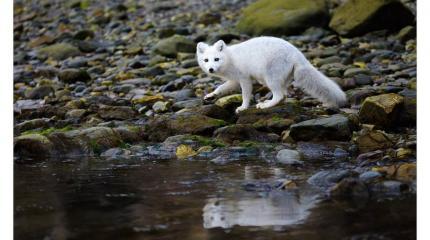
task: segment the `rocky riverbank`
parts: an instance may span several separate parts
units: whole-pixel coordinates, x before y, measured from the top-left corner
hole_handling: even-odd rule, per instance
[[[256,1],[125,1],[119,5],[116,1],[89,1],[83,0],[60,3],[55,1],[16,1],[14,9],[14,150],[17,162],[50,157],[94,155],[109,159],[134,158],[149,159],[207,159],[209,164],[228,164],[236,160],[255,158],[289,167],[306,167],[309,163],[331,161],[338,163],[332,171],[320,171],[309,177],[308,183],[325,188],[335,198],[409,194],[416,192],[416,60],[415,3],[410,1],[315,1]],[[317,101],[305,95],[298,88],[284,103],[269,109],[259,110],[254,107],[235,115],[234,110],[241,103],[241,95],[235,94],[211,101],[203,101],[203,97],[223,81],[205,75],[199,68],[194,55],[196,43],[200,41],[213,42],[221,38],[230,45],[260,34],[281,36],[299,48],[318,69],[338,83],[347,94],[349,106],[338,110],[326,109]],[[271,97],[269,89],[259,86],[254,93],[253,104]],[[396,18],[380,22],[389,13]]]

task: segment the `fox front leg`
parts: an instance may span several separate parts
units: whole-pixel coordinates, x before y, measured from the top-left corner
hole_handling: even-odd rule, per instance
[[[236,109],[236,113],[238,113],[245,110],[249,108],[250,103],[252,96],[252,87],[253,89],[252,83],[250,80],[246,79],[247,80],[240,81],[240,84],[242,92],[242,105]]]
[[[212,92],[204,96],[204,100],[205,100],[218,96],[220,96],[229,92],[233,91],[238,88],[239,84],[237,82],[230,80],[228,80],[223,84],[216,88],[215,91]]]

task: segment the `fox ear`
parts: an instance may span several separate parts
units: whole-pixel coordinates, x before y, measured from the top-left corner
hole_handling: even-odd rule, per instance
[[[197,44],[197,50],[199,53],[203,53],[208,47],[208,45],[206,43],[200,42]]]
[[[215,49],[216,49],[221,52],[221,50],[222,52],[224,48],[225,50],[226,45],[224,41],[222,40],[217,41],[214,45]]]

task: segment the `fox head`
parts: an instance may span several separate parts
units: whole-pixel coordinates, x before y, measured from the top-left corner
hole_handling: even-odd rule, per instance
[[[217,73],[221,73],[224,65],[225,67],[228,61],[226,52],[227,50],[227,46],[223,40],[218,40],[214,45],[210,46],[206,43],[200,42],[197,45],[197,57],[198,63],[201,68],[204,72],[208,74],[212,74],[216,75]]]

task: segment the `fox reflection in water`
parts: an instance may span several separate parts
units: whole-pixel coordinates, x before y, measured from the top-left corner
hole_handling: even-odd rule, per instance
[[[230,196],[225,198],[212,198],[208,199],[206,204],[203,209],[203,221],[204,228],[214,228],[218,227],[225,228],[230,228],[236,225],[243,226],[282,226],[295,224],[306,219],[310,212],[308,211],[318,202],[317,197],[314,193],[283,190],[274,190],[264,194],[238,194],[234,196]],[[245,169],[245,180],[251,174]]]

